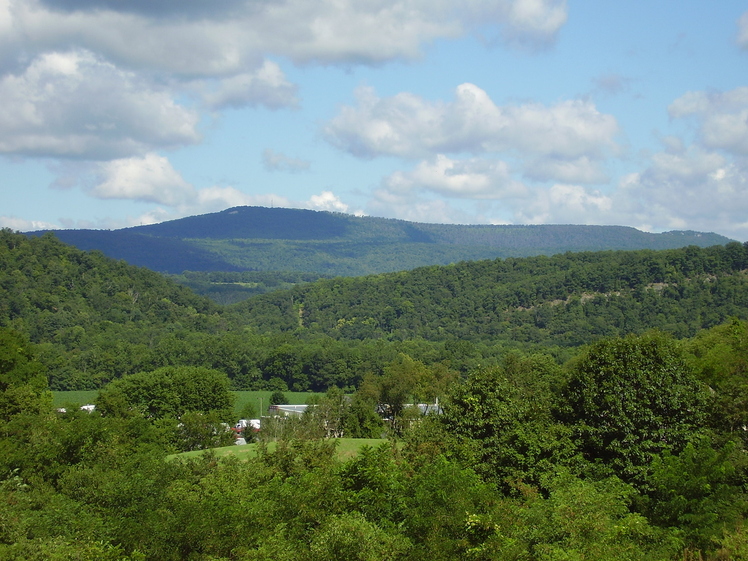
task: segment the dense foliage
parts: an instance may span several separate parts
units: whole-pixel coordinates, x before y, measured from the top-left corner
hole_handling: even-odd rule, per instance
[[[744,271],[748,266],[748,250],[739,243],[704,249],[592,253],[464,264],[361,279],[332,279],[253,299],[250,303],[223,308],[152,272],[70,248],[49,235],[31,239],[2,230],[0,248],[0,559],[23,560],[416,560],[748,560],[748,453],[748,330]],[[258,437],[258,455],[245,461],[206,454],[192,459],[168,454],[215,447],[233,441],[230,387],[273,389],[277,402],[286,390],[326,389],[298,419],[266,421]],[[103,387],[93,412],[53,410],[47,380],[55,387]],[[389,437],[391,441],[347,459],[335,455],[335,436]]]
[[[735,322],[678,344],[659,333],[600,342],[584,349],[580,357],[562,366],[546,356],[509,353],[499,366],[475,369],[464,382],[448,382],[442,414],[414,418],[403,408],[398,414],[410,424],[386,424],[403,435],[402,445],[363,449],[354,459],[342,460],[335,456],[335,439],[325,439],[326,432],[344,426],[355,405],[334,389],[295,425],[293,439],[279,441],[274,452],[261,444],[258,456],[244,461],[205,454],[195,459],[166,459],[169,451],[202,447],[193,414],[201,407],[223,407],[221,397],[160,416],[142,406],[56,413],[45,407],[33,374],[13,377],[12,387],[31,385],[39,406],[10,414],[0,424],[0,559],[218,560],[503,560],[554,561],[559,559],[632,560],[741,560],[748,554],[748,537],[741,528],[748,509],[748,463],[741,442],[743,429],[715,425],[704,412],[732,401],[718,390],[704,393],[683,411],[692,431],[686,436],[677,424],[665,429],[679,435],[635,456],[640,470],[632,480],[618,454],[591,453],[589,437],[579,426],[601,417],[598,403],[579,400],[579,380],[606,385],[602,379],[590,380],[591,364],[603,365],[611,375],[638,380],[639,390],[628,393],[625,412],[610,407],[612,417],[647,410],[666,375],[679,378],[673,390],[660,401],[678,398],[684,384],[696,391],[723,377],[703,360],[714,343],[724,344],[723,357],[731,364],[746,361],[747,324]],[[191,377],[196,371],[164,371],[132,377],[128,392],[151,388],[154,401],[186,404],[191,391],[164,382],[156,392],[157,381]],[[388,372],[404,374],[411,392],[427,395],[435,383],[420,364],[403,357]],[[23,372],[37,372],[33,347],[8,330],[0,340],[2,357],[14,351],[25,357],[17,363]],[[643,451],[651,440],[651,423],[630,424]],[[359,392],[380,402],[393,392],[383,379],[375,389],[363,387]],[[114,382],[102,404],[125,387]],[[576,418],[568,419],[568,407],[579,408]]]
[[[657,328],[680,337],[692,336],[699,330],[721,324],[731,317],[748,318],[748,278],[742,273],[748,266],[748,249],[737,242],[703,249],[695,247],[660,251],[569,253],[555,256],[473,262],[358,278],[337,278],[260,296],[235,307],[261,329],[323,333],[339,339],[363,339],[372,338],[405,339],[420,337],[431,340],[499,340],[547,345],[579,345],[600,338]]]
[[[30,238],[4,230],[0,234],[0,326],[12,327],[38,345],[38,356],[54,390],[95,389],[123,376],[170,366],[202,367],[226,372],[234,389],[322,391],[333,385],[349,391],[359,386],[367,374],[381,376],[401,353],[421,362],[431,371],[450,370],[465,374],[478,365],[496,365],[508,349],[542,349],[561,362],[573,355],[577,346],[605,337],[642,332],[653,326],[682,338],[734,318],[748,318],[746,247],[736,243],[703,249],[692,246],[681,250],[589,253],[476,262],[353,279],[335,278],[252,298],[235,306],[220,306],[151,271],[111,260],[96,252],[86,253],[62,244],[50,235]],[[227,273],[222,282],[241,281],[247,273]]]
[[[174,280],[187,287],[197,294],[203,295],[220,304],[232,304],[257,295],[277,290],[290,289],[296,285],[315,281],[326,276],[314,273],[286,272],[247,271],[230,271],[208,272],[185,271],[182,275],[173,275]]]

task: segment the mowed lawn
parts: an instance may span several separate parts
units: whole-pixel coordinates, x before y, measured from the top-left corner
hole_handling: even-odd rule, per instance
[[[241,460],[252,458],[257,456],[258,446],[257,442],[239,446],[235,445],[207,450],[201,450],[181,453],[168,456],[169,459],[178,458],[187,458],[196,457],[207,452],[215,453],[219,457],[224,457],[233,456]],[[389,441],[386,439],[364,439],[340,438],[333,441],[336,443],[336,452],[339,460],[344,461],[355,457],[364,446],[377,447]],[[268,450],[272,452],[276,447],[276,443],[272,442],[268,444]]]
[[[233,407],[238,419],[245,413],[247,404],[251,405],[254,410],[256,417],[266,414],[270,401],[271,391],[235,391],[236,400]],[[53,391],[53,407],[78,406],[94,403],[99,391]],[[306,404],[310,397],[317,395],[321,396],[325,394],[317,394],[309,392],[290,392],[283,392],[287,400],[287,404]]]

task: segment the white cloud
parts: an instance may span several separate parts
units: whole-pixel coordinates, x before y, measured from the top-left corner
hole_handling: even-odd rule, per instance
[[[550,223],[575,224],[592,224],[609,223],[613,202],[610,197],[596,190],[591,190],[579,185],[556,184],[547,189],[537,189],[534,194],[534,198],[531,204],[515,213],[518,222],[534,224]]]
[[[194,200],[190,201],[192,206],[198,208],[202,212],[209,212],[222,210],[230,207],[257,204],[257,198],[247,194],[233,187],[227,186],[222,187],[218,186],[213,186],[197,190],[197,195]],[[186,210],[183,207],[182,211]]]
[[[653,156],[651,165],[642,172],[626,176],[621,183],[617,197],[617,203],[623,211],[635,218],[638,223],[651,225],[655,229],[689,229],[705,231],[717,231],[742,239],[748,238],[748,231],[745,218],[748,214],[748,161],[743,157],[732,161],[723,155],[694,146],[686,149],[658,153]]]
[[[523,158],[530,158],[534,169],[542,169],[545,176],[552,177],[556,171],[561,174],[557,179],[576,177],[588,180],[602,176],[590,161],[604,158],[608,152],[617,150],[615,138],[619,131],[615,117],[599,112],[591,102],[579,100],[563,101],[551,106],[534,103],[502,107],[495,105],[484,90],[468,82],[457,88],[452,103],[431,102],[409,93],[401,93],[389,98],[379,98],[370,87],[357,90],[357,106],[343,108],[323,129],[324,136],[331,144],[358,157],[367,158],[386,155],[408,158],[419,158],[437,154],[474,153],[511,153]],[[541,162],[542,158],[551,158],[548,163]]]
[[[60,227],[59,225],[42,221],[28,220],[12,216],[0,216],[0,228],[9,228],[15,231],[19,231],[23,232],[43,230],[56,229]]]
[[[510,4],[508,12],[508,22],[506,32],[506,42],[533,49],[543,48],[547,47],[555,41],[558,32],[567,21],[567,7],[565,1],[534,0],[518,0]]]
[[[748,155],[748,87],[742,87],[726,92],[689,92],[676,100],[667,108],[672,118],[681,118],[693,116],[698,120],[701,142],[707,147],[724,149],[737,154]]]
[[[296,96],[297,87],[289,82],[280,68],[275,62],[265,61],[262,67],[254,72],[240,74],[221,80],[218,90],[205,94],[204,99],[208,106],[215,109],[234,108],[261,105],[271,109],[277,109],[285,107],[295,107],[298,103]]]
[[[434,199],[425,197],[417,191],[396,192],[385,189],[378,189],[373,193],[373,197],[367,202],[367,208],[373,215],[417,222],[434,223],[469,223],[474,221],[472,216],[456,208],[444,199]]]
[[[342,202],[339,197],[330,191],[324,191],[318,195],[310,196],[309,205],[311,209],[345,213],[348,212],[348,205]]]
[[[264,168],[268,171],[281,171],[294,173],[308,171],[310,167],[310,162],[305,160],[289,157],[282,153],[274,151],[270,149],[265,149],[262,154],[262,161]]]
[[[740,47],[744,49],[748,49],[748,10],[740,17],[737,23],[738,27],[737,38],[737,42]]]
[[[198,116],[195,112],[178,105],[168,93],[150,88],[131,73],[121,71],[88,52],[50,52],[33,60],[23,73],[0,77],[0,152],[21,154],[30,156],[75,157],[92,159],[128,156],[142,153],[154,147],[171,147],[198,142],[199,138],[196,128]]]
[[[383,188],[394,193],[401,193],[413,190],[429,191],[456,198],[495,199],[523,196],[526,188],[520,183],[512,179],[509,167],[505,162],[478,159],[460,160],[451,159],[441,153],[433,159],[421,162],[410,172],[397,171],[383,181]]]
[[[572,159],[556,158],[552,157],[542,158],[529,162],[525,167],[524,174],[527,178],[538,181],[549,181],[554,180],[569,183],[599,184],[606,183],[609,179],[602,169],[600,162],[594,161],[587,155]]]
[[[287,57],[297,63],[375,64],[401,58],[413,59],[420,56],[422,46],[437,39],[459,37],[478,27],[499,26],[508,42],[544,46],[552,43],[566,20],[567,8],[564,0],[398,0],[287,0],[280,2],[241,0],[213,3],[207,8],[205,2],[121,2],[112,0],[42,1],[29,0],[16,3],[6,12],[12,20],[11,32],[3,39],[18,51],[21,43],[30,54],[67,48],[72,44],[99,53],[116,64],[190,76],[237,75],[257,66],[266,53]]]
[[[100,164],[96,184],[88,191],[95,197],[105,199],[125,199],[152,202],[174,207],[185,204],[195,199],[196,195],[195,189],[183,179],[181,175],[174,169],[166,158],[155,154],[148,154],[143,157],[120,159]]]
[[[553,42],[566,17],[566,0],[365,0],[232,0],[208,5],[201,0],[120,1],[116,0],[0,0],[0,152],[30,156],[105,159],[128,157],[160,149],[198,142],[198,112],[181,105],[174,100],[198,94],[209,108],[217,110],[259,105],[275,109],[297,105],[296,86],[288,81],[278,64],[265,59],[269,56],[283,57],[297,64],[374,64],[421,57],[422,48],[435,40],[460,37],[477,30],[502,29],[508,39],[546,45]]]

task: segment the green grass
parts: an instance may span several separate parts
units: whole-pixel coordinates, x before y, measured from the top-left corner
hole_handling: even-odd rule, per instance
[[[339,460],[344,461],[355,457],[364,446],[376,447],[388,441],[385,439],[363,439],[341,438],[334,441],[337,443],[336,453]],[[246,460],[257,456],[258,445],[255,443],[242,446],[231,446],[211,449],[210,452],[215,453],[219,457],[233,456],[241,460]],[[169,456],[168,459],[178,458],[190,458],[197,457],[207,452],[206,450],[198,450]],[[270,452],[274,451],[276,446],[276,442],[272,442],[267,446]]]
[[[98,391],[95,390],[91,391],[56,391],[52,392],[53,396],[53,407],[64,407],[70,405],[80,406],[93,403],[98,395]]]

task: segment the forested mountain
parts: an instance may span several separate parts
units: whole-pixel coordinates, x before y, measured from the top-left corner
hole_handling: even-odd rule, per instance
[[[561,255],[462,263],[358,278],[336,278],[260,296],[237,305],[237,310],[260,329],[307,331],[344,339],[388,338],[399,339],[422,337],[431,340],[507,340],[555,345],[579,345],[603,336],[616,336],[658,327],[679,337],[693,336],[698,330],[716,325],[732,316],[748,318],[748,279],[744,272],[748,265],[748,248],[735,242],[722,246],[654,251],[569,253]]]
[[[603,337],[639,333],[655,326],[678,337],[692,336],[700,329],[715,326],[732,317],[748,319],[747,249],[735,242],[722,246],[656,251],[609,251],[463,263],[357,278],[334,278],[260,296],[232,306],[218,306],[152,271],[114,261],[97,252],[86,253],[59,242],[51,235],[31,238],[5,230],[0,238],[0,324],[24,333],[36,345],[53,389],[94,389],[124,375],[172,365],[216,368],[228,374],[235,389],[323,390],[332,385],[351,390],[359,385],[367,373],[380,375],[402,354],[429,365],[441,364],[464,375],[477,365],[496,364],[510,348],[541,348],[561,361],[570,357],[578,346]]]
[[[33,239],[3,229],[0,233],[0,325],[10,327],[28,336],[31,341],[40,344],[41,359],[48,365],[52,379],[65,379],[64,387],[76,388],[97,387],[112,378],[137,371],[137,349],[153,347],[166,335],[181,330],[208,332],[224,331],[219,306],[155,272],[106,257],[101,252],[84,252],[63,243],[50,234]]]
[[[586,251],[678,248],[691,245],[704,247],[729,242],[724,236],[686,231],[651,234],[627,227],[555,225],[520,226],[422,224],[398,220],[295,209],[252,207],[235,207],[221,212],[185,218],[157,224],[110,231],[92,230],[59,230],[54,233],[62,240],[84,250],[97,249],[111,257],[161,272],[179,274],[185,271],[292,271],[331,276],[351,276],[411,269],[421,266],[472,260],[554,254],[569,251]]]

